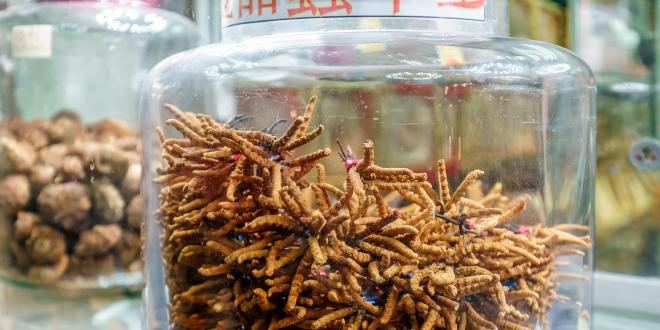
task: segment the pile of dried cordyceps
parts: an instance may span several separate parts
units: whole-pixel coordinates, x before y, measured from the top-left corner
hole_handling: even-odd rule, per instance
[[[551,228],[538,226],[514,228],[509,222],[521,214],[526,205],[526,198],[516,199],[504,210],[495,206],[502,203],[501,184],[484,196],[474,185],[483,171],[474,171],[450,194],[443,160],[438,163],[440,193],[435,192],[424,175],[402,168],[385,168],[376,166],[372,142],[364,144],[364,158],[358,161],[342,150],[347,172],[343,189],[328,184],[320,160],[332,154],[328,148],[293,158],[294,151],[320,135],[324,126],[308,131],[316,100],[312,98],[303,116],[297,118],[281,137],[258,131],[237,130],[229,123],[218,123],[207,116],[183,112],[171,105],[166,106],[176,118],[166,121],[183,135],[183,139],[166,138],[159,129],[166,166],[156,181],[164,186],[160,194],[166,279],[171,297],[171,321],[176,329],[228,329],[249,326],[253,329],[299,328],[304,329],[377,329],[467,329],[531,329],[536,322],[542,322],[553,301],[559,298],[553,289],[555,258],[558,254],[582,253],[578,248],[590,248],[589,237],[577,237],[564,230],[589,230],[581,226],[568,225]],[[409,205],[393,208],[389,203],[395,198],[406,200]],[[304,179],[311,170],[318,173],[313,183]],[[570,247],[558,251],[557,246]]]
[[[105,120],[93,125],[85,126],[75,114],[63,112],[50,119],[39,119],[27,122],[19,119],[10,119],[3,122],[0,131],[0,206],[5,221],[10,223],[12,234],[7,249],[11,251],[11,265],[0,266],[16,268],[33,280],[44,282],[56,282],[66,275],[91,276],[113,272],[117,266],[134,271],[141,269],[141,241],[139,232],[141,223],[141,205],[139,191],[141,173],[139,139],[135,132],[124,123],[114,120]]]

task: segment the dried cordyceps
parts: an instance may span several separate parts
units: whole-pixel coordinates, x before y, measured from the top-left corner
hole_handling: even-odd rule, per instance
[[[438,162],[438,193],[427,180],[426,175],[403,168],[378,167],[372,142],[365,143],[363,159],[355,159],[349,148],[339,147],[347,172],[342,190],[326,182],[322,159],[331,153],[326,149],[299,156],[295,151],[320,135],[323,125],[308,133],[317,98],[312,98],[304,113],[279,138],[266,131],[236,130],[231,123],[219,123],[207,116],[184,112],[169,104],[165,107],[175,116],[166,122],[184,136],[170,139],[159,129],[165,167],[159,170],[160,197],[166,279],[170,295],[172,325],[177,329],[286,328],[313,329],[438,329],[530,329],[544,321],[553,301],[561,297],[554,291],[556,256],[590,248],[589,236],[577,237],[568,231],[589,231],[588,227],[574,225],[550,227],[513,225],[512,220],[520,218],[528,202],[525,196],[508,203],[499,184],[486,193],[474,188],[483,172],[476,169],[451,193],[444,161]],[[306,179],[313,170],[318,174],[311,182]]]
[[[29,122],[14,118],[5,120],[0,141],[0,155],[4,161],[0,170],[0,211],[8,215],[12,234],[8,247],[10,258],[1,256],[0,260],[10,260],[13,264],[0,264],[0,271],[16,276],[15,269],[37,282],[55,282],[69,275],[93,276],[112,272],[117,268],[138,272],[141,266],[140,239],[141,208],[139,194],[141,170],[139,138],[129,126],[117,120],[105,120],[86,127],[74,113],[61,113],[51,120],[38,119]]]

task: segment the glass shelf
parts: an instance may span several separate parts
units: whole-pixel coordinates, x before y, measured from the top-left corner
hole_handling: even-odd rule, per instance
[[[660,297],[660,280],[658,279],[602,272],[597,272],[595,276],[595,302],[594,328],[599,330],[630,329],[641,330],[660,329],[660,308],[658,308],[658,297]]]

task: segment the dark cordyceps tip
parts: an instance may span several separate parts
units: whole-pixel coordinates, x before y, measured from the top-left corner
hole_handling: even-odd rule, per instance
[[[340,151],[338,152],[341,159],[345,162],[349,161],[354,159],[353,153],[349,145],[345,149],[343,145],[339,139],[336,139],[336,143],[338,144]]]
[[[279,125],[287,122],[287,120],[285,119],[278,119],[268,128],[264,129],[264,132],[270,134],[274,134],[275,131]]]
[[[227,124],[231,126],[235,126],[247,120],[254,118],[255,117],[251,116],[239,114],[240,115],[237,115],[227,122]]]

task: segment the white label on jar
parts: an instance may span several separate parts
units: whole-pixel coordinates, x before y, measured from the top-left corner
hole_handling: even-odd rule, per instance
[[[21,25],[13,27],[12,32],[12,56],[15,58],[50,58],[52,55],[52,25]]]
[[[485,17],[485,6],[486,0],[222,0],[222,27],[228,27],[243,24],[267,21],[329,17],[408,17],[443,18],[484,21]]]

